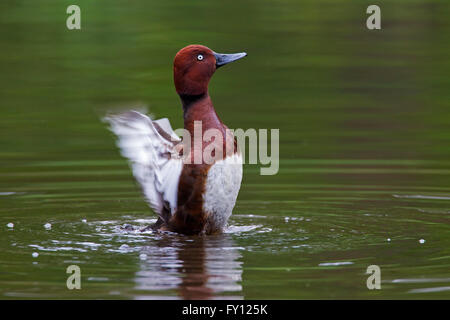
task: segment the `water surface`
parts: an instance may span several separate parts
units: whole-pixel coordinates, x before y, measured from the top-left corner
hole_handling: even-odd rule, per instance
[[[176,1],[107,1],[78,1],[83,13],[82,31],[68,31],[65,26],[67,4],[54,0],[1,2],[0,7],[0,223],[0,297],[4,299],[28,298],[197,299],[392,299],[450,298],[450,174],[449,7],[445,1],[381,1],[383,30],[372,33],[365,29],[365,4],[358,1],[242,1],[238,4]],[[259,176],[259,165],[245,165],[242,188],[228,228],[222,236],[192,237],[137,231],[156,219],[144,202],[125,160],[120,157],[111,135],[100,120],[105,110],[146,105],[157,117],[168,117],[175,128],[182,126],[182,111],[172,83],[171,63],[176,50],[190,43],[202,43],[219,52],[249,52],[249,57],[217,71],[209,88],[219,116],[231,128],[280,128],[280,172],[274,176]],[[75,263],[82,271],[82,290],[68,290],[66,268]],[[368,290],[366,268],[374,264],[381,267],[381,290]]]

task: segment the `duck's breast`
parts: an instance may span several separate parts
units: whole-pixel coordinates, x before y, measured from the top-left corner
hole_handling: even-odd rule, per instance
[[[207,221],[209,232],[221,231],[226,225],[228,219],[231,215],[236,202],[242,179],[242,157],[240,153],[236,153],[216,162],[212,165],[208,171],[203,199],[203,210],[208,216]]]

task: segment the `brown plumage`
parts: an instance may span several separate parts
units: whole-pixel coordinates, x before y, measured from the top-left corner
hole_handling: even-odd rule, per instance
[[[144,129],[148,125],[152,134],[153,149],[158,155],[159,159],[163,158],[159,145],[163,144],[167,154],[172,154],[166,162],[171,169],[161,174],[164,167],[157,167],[158,160],[143,161],[138,157],[134,157],[132,152],[125,150],[123,143],[120,144],[123,154],[129,158],[134,166],[133,170],[146,195],[150,204],[160,216],[157,223],[153,227],[159,230],[167,230],[185,234],[215,233],[220,232],[226,223],[236,200],[242,176],[242,164],[236,168],[227,164],[228,159],[234,159],[239,156],[236,142],[233,135],[218,117],[208,92],[208,85],[212,76],[218,67],[244,57],[246,53],[234,54],[217,54],[207,47],[199,45],[190,45],[179,51],[175,56],[173,70],[175,88],[181,100],[184,113],[184,128],[191,134],[190,150],[181,141],[171,141],[170,124],[140,118],[141,123],[135,127]],[[210,129],[218,130],[222,135],[222,139],[207,141],[201,138],[202,143],[198,145],[194,142],[194,128],[196,121],[200,121],[203,134]],[[124,127],[130,117],[121,119],[122,123],[113,119],[111,123],[117,125],[112,129],[120,137],[127,139],[120,129]],[[233,191],[229,199],[223,195],[224,190],[220,189],[220,184],[224,184]],[[206,147],[214,150],[208,162],[202,158]],[[176,195],[172,194],[173,177],[178,173]],[[142,176],[140,161],[146,163],[143,169],[148,169],[146,176]],[[219,161],[224,167],[211,171],[213,166],[217,166]],[[233,181],[228,182],[224,174],[235,177]],[[180,160],[175,159],[178,153],[182,153],[184,157]],[[199,156],[202,163],[195,163],[194,159]],[[218,192],[216,204],[213,192]],[[168,187],[159,182],[167,180]],[[215,147],[222,152],[216,154],[215,149],[210,147]],[[164,140],[159,143],[154,138]],[[163,124],[167,129],[161,128]]]

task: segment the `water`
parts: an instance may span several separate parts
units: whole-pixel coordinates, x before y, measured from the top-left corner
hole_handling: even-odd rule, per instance
[[[5,299],[25,298],[204,299],[264,299],[335,298],[406,299],[450,298],[450,141],[448,7],[445,1],[382,1],[382,31],[370,32],[365,29],[365,5],[357,1],[243,1],[238,6],[225,3],[147,2],[129,4],[125,1],[78,1],[83,14],[82,31],[65,30],[65,5],[59,1],[43,0],[39,4],[26,1],[3,1],[0,5],[0,98],[0,296]],[[137,231],[156,219],[143,200],[125,160],[121,158],[100,117],[111,108],[146,105],[154,115],[168,117],[175,128],[182,126],[182,111],[172,83],[171,64],[176,50],[190,43],[202,43],[219,52],[249,52],[249,57],[217,71],[210,85],[211,96],[223,121],[231,128],[280,128],[280,172],[274,176],[259,176],[259,166],[245,165],[242,188],[228,229],[222,236],[190,237]],[[67,266],[80,265],[82,276],[82,290],[67,290]],[[366,268],[374,264],[381,267],[381,290],[368,290]]]

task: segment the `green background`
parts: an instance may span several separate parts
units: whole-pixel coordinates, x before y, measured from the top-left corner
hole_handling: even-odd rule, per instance
[[[209,1],[41,0],[37,1],[1,0],[0,7],[0,291],[1,298],[199,298],[226,297],[254,299],[450,298],[450,205],[450,77],[449,6],[447,1],[380,1],[382,30],[368,30],[365,25],[367,6],[374,3],[356,0]],[[110,109],[145,106],[157,117],[168,117],[175,129],[182,126],[182,111],[172,80],[172,59],[179,49],[194,42],[224,53],[247,51],[249,57],[218,70],[210,83],[210,93],[220,118],[231,128],[280,128],[280,172],[274,176],[259,176],[259,165],[245,165],[242,188],[227,233],[218,237],[197,238],[121,232],[120,225],[145,226],[153,216],[140,194],[125,160],[120,157],[112,136],[100,119]],[[82,269],[82,290],[66,289],[66,266],[77,263]],[[371,263],[381,266],[382,290],[367,290],[365,270]],[[81,30],[66,29],[66,8],[73,3],[81,6]],[[42,227],[47,221],[53,224],[51,231]],[[16,224],[12,231],[5,226],[9,222]],[[138,259],[145,252],[147,260]]]

